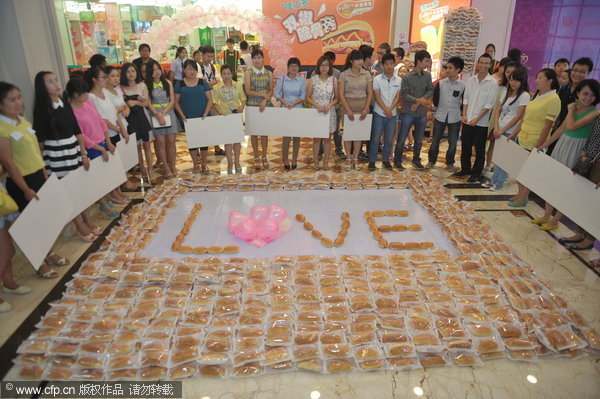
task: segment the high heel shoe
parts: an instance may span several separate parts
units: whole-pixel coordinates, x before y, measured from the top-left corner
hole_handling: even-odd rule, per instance
[[[99,210],[107,216],[111,218],[115,218],[118,216],[118,212],[109,207],[105,207],[103,204],[99,204]]]
[[[269,169],[269,163],[267,157],[263,157],[262,160],[262,165],[264,169]],[[293,165],[292,168],[293,170]]]
[[[84,235],[78,231],[76,229],[76,233],[83,241],[88,242],[93,242],[96,240],[97,236],[90,232],[88,235]]]

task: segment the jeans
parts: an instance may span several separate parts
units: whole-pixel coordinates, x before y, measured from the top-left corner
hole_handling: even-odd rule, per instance
[[[485,147],[488,134],[488,126],[480,126],[462,125],[461,148],[461,171],[469,173],[471,177],[479,178],[481,175],[485,161]],[[475,162],[471,168],[472,147],[475,146],[476,155]]]
[[[413,134],[414,139],[413,158],[413,162],[420,162],[420,155],[426,122],[426,116],[419,117],[406,114],[402,114],[400,117],[402,122],[400,132],[394,152],[394,164],[401,164],[404,146],[405,142],[412,127],[414,124],[415,128]]]
[[[369,151],[369,162],[375,162],[377,159],[379,144],[382,132],[384,135],[384,143],[382,157],[382,162],[388,162],[393,143],[393,138],[397,119],[397,115],[390,118],[373,113],[372,126]]]
[[[491,181],[498,189],[502,189],[508,177],[509,176],[507,172],[505,171],[498,165],[494,163],[494,172]],[[511,133],[503,133],[503,136],[506,137],[510,136]]]
[[[447,123],[447,117],[445,122],[439,122],[436,118],[434,121],[432,142],[428,154],[429,163],[435,163],[437,160],[439,152],[439,145],[446,127],[448,127],[448,140],[449,146],[446,155],[446,165],[451,166],[454,164],[458,138],[461,123],[460,121],[453,123]]]

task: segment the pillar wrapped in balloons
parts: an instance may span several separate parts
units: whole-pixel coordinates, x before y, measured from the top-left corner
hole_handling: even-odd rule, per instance
[[[152,49],[160,53],[166,52],[169,47],[169,42],[173,42],[180,36],[187,35],[197,28],[216,28],[224,26],[230,26],[243,32],[260,34],[263,39],[264,50],[270,59],[269,65],[275,69],[275,76],[285,72],[287,59],[292,56],[290,41],[280,25],[258,12],[240,8],[235,5],[224,6],[220,7],[212,6],[205,10],[200,4],[192,4],[181,9],[171,16],[164,16],[160,19],[154,21],[148,32],[142,35],[141,40],[150,45]]]

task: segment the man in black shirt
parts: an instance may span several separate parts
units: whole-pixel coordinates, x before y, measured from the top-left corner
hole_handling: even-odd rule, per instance
[[[132,63],[137,67],[138,71],[142,71],[142,65],[147,64],[150,60],[154,60],[150,57],[151,50],[149,45],[145,43],[143,43],[139,45],[138,50],[140,57],[133,60]],[[145,76],[142,77],[145,78]]]

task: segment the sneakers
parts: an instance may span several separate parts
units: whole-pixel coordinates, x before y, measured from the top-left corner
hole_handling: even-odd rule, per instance
[[[454,173],[455,169],[453,165],[447,165],[446,167],[446,171],[451,172],[449,173]]]
[[[382,166],[387,170],[392,170],[392,165],[388,162],[382,162]]]
[[[469,183],[475,183],[479,182],[480,178],[481,177],[473,176],[472,176],[467,179],[468,184]]]
[[[369,162],[368,166],[368,170],[372,171],[376,170],[375,162]]]
[[[420,170],[424,170],[424,166],[422,165],[420,161],[419,161],[414,162],[413,160],[412,164],[415,169]]]
[[[500,187],[494,184],[492,184],[489,188],[490,191],[495,191],[493,192],[499,191],[503,189],[503,187]]]
[[[402,164],[401,162],[396,162],[395,164],[394,162],[394,167],[400,171],[406,170],[405,169]]]
[[[346,160],[346,156],[342,150],[340,149],[336,149],[335,152],[336,156],[342,160]]]
[[[368,160],[369,158],[368,154],[361,150],[361,151],[359,152],[358,159],[363,160]]]
[[[430,169],[435,168],[436,163],[434,162],[429,162],[425,167],[426,169]]]
[[[487,181],[481,184],[481,186],[485,188],[490,188],[494,186],[494,185],[491,181]]]

